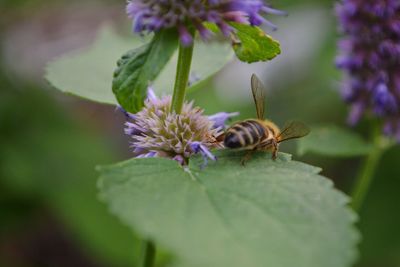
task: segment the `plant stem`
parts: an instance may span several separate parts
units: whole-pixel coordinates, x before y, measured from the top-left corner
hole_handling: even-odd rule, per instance
[[[139,266],[144,267],[152,267],[154,264],[156,249],[154,243],[148,240],[144,240],[143,243],[142,253],[141,257],[140,264]]]
[[[376,125],[373,130],[372,136],[373,140],[372,148],[367,156],[364,161],[359,171],[352,194],[352,201],[351,206],[355,211],[359,212],[362,206],[364,200],[368,192],[378,165],[381,158],[386,149],[389,147],[389,143],[381,135],[380,131],[380,127]]]
[[[171,110],[175,111],[178,115],[181,111],[185,98],[186,89],[188,84],[189,77],[192,58],[194,45],[194,39],[192,44],[188,46],[184,46],[180,41],[179,44],[179,51],[177,67],[174,89],[171,106]],[[190,33],[194,37],[194,30],[191,30]]]

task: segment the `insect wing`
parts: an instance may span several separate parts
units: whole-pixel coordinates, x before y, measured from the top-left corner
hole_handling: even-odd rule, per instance
[[[291,139],[303,137],[309,134],[310,130],[308,126],[301,122],[295,121],[291,121],[293,122],[288,122],[283,129],[278,137],[278,142],[280,142]]]
[[[255,74],[252,74],[251,79],[251,85],[252,93],[256,108],[257,118],[261,120],[265,119],[264,118],[264,114],[265,106],[264,108],[265,98],[265,89],[263,84],[262,83]]]

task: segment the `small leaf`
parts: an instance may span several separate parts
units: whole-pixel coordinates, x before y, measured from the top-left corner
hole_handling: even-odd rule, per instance
[[[263,267],[267,266],[282,267],[349,267],[356,257],[356,244],[359,236],[353,225],[356,216],[346,205],[348,197],[333,188],[332,182],[317,174],[321,169],[299,162],[291,161],[288,155],[280,154],[276,161],[271,160],[271,154],[257,153],[244,167],[239,163],[244,154],[223,151],[216,153],[219,161],[210,164],[203,170],[199,169],[202,159],[196,158],[191,161],[186,171],[174,161],[160,158],[133,159],[113,165],[99,168],[101,175],[99,183],[102,199],[108,203],[112,212],[144,237],[149,238],[175,255],[182,266],[239,267]]]
[[[157,32],[149,43],[131,50],[124,54],[117,64],[118,66],[114,73],[114,78],[112,86],[112,89],[120,105],[126,110],[135,113],[141,109],[145,98],[146,98],[148,85],[155,79],[170,59],[177,47],[178,43],[178,37],[176,31],[168,30],[162,30]]]
[[[238,58],[242,61],[249,63],[271,60],[281,53],[280,46],[279,42],[275,40],[270,36],[265,34],[263,30],[258,27],[253,26],[244,24],[234,23],[229,24],[236,29],[236,35],[239,40],[233,42],[233,48]]]
[[[298,140],[298,154],[302,155],[309,152],[310,153],[328,156],[339,157],[353,157],[365,155],[370,151],[371,145],[364,141],[359,135],[352,131],[332,125],[327,125],[325,126],[312,127],[311,133],[307,136]]]
[[[99,32],[98,38],[92,46],[84,50],[72,52],[58,58],[49,63],[46,68],[46,79],[56,88],[66,93],[68,93],[101,103],[116,105],[117,102],[111,88],[112,80],[112,74],[115,68],[117,59],[124,53],[130,49],[144,45],[143,38],[136,37],[131,35],[127,38],[118,34],[108,26],[104,26]],[[188,90],[194,90],[202,85],[203,82],[211,77],[231,60],[233,54],[229,44],[212,42],[206,44],[202,42],[196,42],[194,50],[192,66],[192,73],[199,77],[199,80],[192,82]],[[177,50],[172,58],[158,76],[154,82],[154,89],[158,95],[172,93],[176,69],[177,55]]]

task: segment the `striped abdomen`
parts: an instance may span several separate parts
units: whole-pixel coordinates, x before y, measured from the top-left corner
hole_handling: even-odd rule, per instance
[[[256,146],[267,137],[270,135],[267,131],[268,131],[259,121],[253,120],[244,120],[246,121],[239,122],[230,127],[227,131],[225,135],[224,142],[225,147],[232,148],[239,148],[254,147]]]

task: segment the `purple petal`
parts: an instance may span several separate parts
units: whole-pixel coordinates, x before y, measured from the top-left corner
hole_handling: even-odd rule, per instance
[[[220,21],[222,22],[217,22],[217,25],[223,34],[225,36],[229,36],[230,34],[233,30],[233,28],[229,25],[227,23]]]
[[[192,44],[193,40],[193,38],[184,26],[179,26],[178,30],[179,32],[180,39],[182,43],[184,46],[188,46]]]
[[[396,113],[398,110],[398,105],[397,105],[395,97],[390,93],[386,85],[384,84],[379,84],[377,88],[376,88],[373,96],[374,104],[374,109],[377,114],[382,116]]]
[[[356,103],[352,105],[351,110],[349,114],[348,119],[347,121],[349,125],[354,126],[360,119],[365,109],[365,107],[363,103]]]
[[[148,158],[155,157],[157,156],[157,152],[152,151],[144,154],[141,154],[135,157],[138,158]]]
[[[265,6],[260,9],[267,14],[271,14],[281,16],[288,16],[288,12],[275,9]]]
[[[203,159],[203,163],[201,166],[201,168],[205,168],[203,167],[207,166],[208,160],[209,159],[216,161],[217,159],[210,151],[207,147],[199,142],[195,141],[190,144],[190,146],[192,150],[195,154],[199,153],[202,155]]]
[[[117,110],[121,112],[125,115],[127,119],[135,120],[136,118],[137,117],[133,114],[128,112],[123,108],[121,106],[117,105],[116,110]]]
[[[158,99],[153,89],[152,85],[149,85],[147,89],[147,99],[150,101],[157,101]]]
[[[180,165],[183,165],[181,166],[185,165],[185,160],[183,156],[181,155],[177,155],[172,159],[180,163]]]
[[[221,129],[225,128],[226,121],[234,117],[239,115],[239,112],[234,112],[230,113],[224,112],[221,112],[208,116],[209,119],[214,122],[213,128],[221,128]]]
[[[143,131],[143,129],[141,127],[134,123],[129,122],[125,122],[126,129],[125,127],[124,131],[126,135],[140,135]]]

